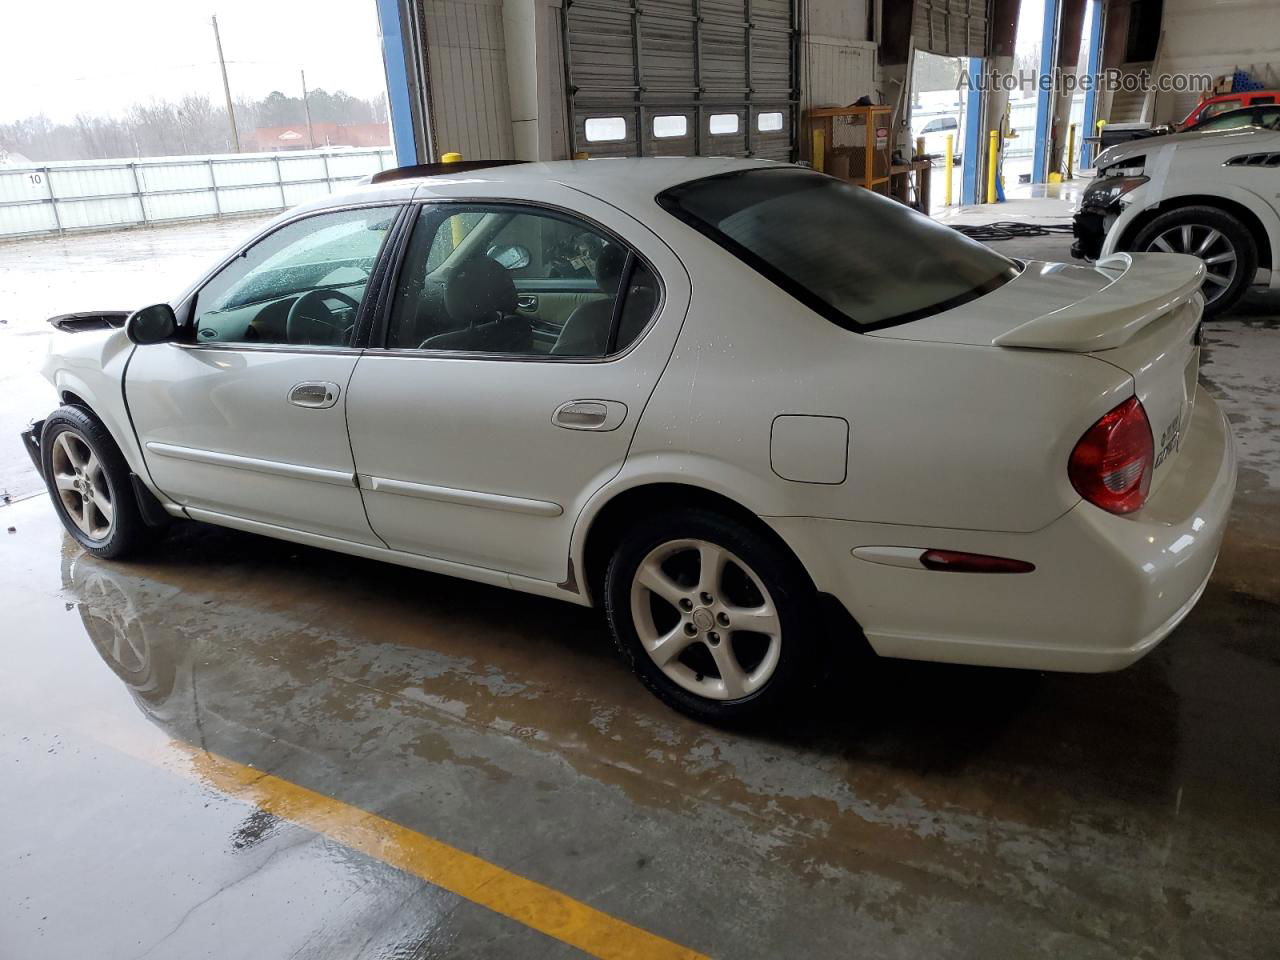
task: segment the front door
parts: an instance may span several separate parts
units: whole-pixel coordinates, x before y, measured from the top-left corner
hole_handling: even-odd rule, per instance
[[[232,517],[368,544],[378,544],[363,513],[345,422],[346,391],[359,354],[352,342],[370,274],[400,207],[368,206],[327,212],[292,221],[255,242],[213,276],[195,293],[192,342],[138,347],[126,373],[126,396],[153,483],[197,518],[216,520]]]
[[[374,530],[394,549],[552,582],[564,581],[572,527],[587,498],[621,468],[639,417],[672,350],[689,301],[689,277],[669,249],[648,230],[614,208],[567,188],[547,183],[539,206],[495,198],[422,204],[396,287],[383,348],[370,347],[357,364],[348,395],[348,422],[367,513]]]

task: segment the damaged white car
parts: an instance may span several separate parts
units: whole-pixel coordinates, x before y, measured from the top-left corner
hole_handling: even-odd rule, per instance
[[[44,369],[62,405],[25,436],[67,530],[88,551],[111,558],[137,547],[159,522],[178,516],[604,608],[622,655],[658,697],[701,719],[727,720],[781,708],[821,678],[833,644],[863,642],[883,656],[1057,670],[1116,670],[1146,654],[1190,612],[1212,572],[1234,490],[1235,458],[1226,419],[1197,383],[1204,266],[1193,257],[1118,254],[1088,266],[1013,261],[887,199],[800,167],[731,159],[640,159],[394,170],[347,194],[289,211],[171,302],[124,314],[56,318],[63,330]]]
[[[1097,158],[1098,175],[1085,189],[1073,222],[1075,240],[1071,254],[1082,259],[1094,259],[1122,251],[1189,254],[1200,259],[1206,267],[1202,289],[1209,317],[1230,310],[1254,285],[1280,289],[1280,172],[1280,131],[1273,126],[1245,126],[1226,130],[1206,129],[1131,141],[1104,150]]]

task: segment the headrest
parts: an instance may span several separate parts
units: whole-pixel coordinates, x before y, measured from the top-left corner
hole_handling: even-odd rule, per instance
[[[456,269],[448,279],[445,288],[445,306],[450,318],[459,323],[473,324],[494,319],[497,315],[507,315],[516,312],[517,294],[509,272],[489,257],[481,256],[467,261]]]
[[[610,296],[616,295],[626,260],[626,251],[617,244],[606,243],[595,261],[594,278],[600,290]]]

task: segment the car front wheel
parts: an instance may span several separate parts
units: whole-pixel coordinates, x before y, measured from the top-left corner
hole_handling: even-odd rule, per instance
[[[820,678],[821,619],[816,612],[817,595],[797,562],[761,532],[727,516],[693,509],[666,514],[661,520],[634,528],[621,542],[607,571],[605,587],[607,613],[617,647],[647,687],[666,703],[698,719],[724,723],[747,719],[788,703]]]
[[[68,405],[60,408],[46,419],[41,436],[40,448],[46,483],[57,513],[67,531],[89,552],[104,558],[118,557],[141,545],[148,537],[149,529],[141,518],[130,482],[128,466],[108,432],[94,416],[81,407]]]
[[[1171,211],[1155,218],[1135,236],[1132,248],[1139,251],[1188,254],[1200,258],[1206,265],[1206,275],[1201,291],[1205,300],[1205,316],[1214,316],[1226,311],[1239,301],[1253,281],[1257,271],[1257,249],[1250,230],[1234,216],[1213,207],[1194,206]]]

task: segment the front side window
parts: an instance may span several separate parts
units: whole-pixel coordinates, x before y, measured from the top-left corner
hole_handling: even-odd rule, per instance
[[[836,324],[854,330],[894,325],[938,313],[974,299],[1001,286],[1017,274],[1016,263],[891,199],[821,174],[797,168],[742,170],[681,184],[657,196],[659,204]]]
[[[381,247],[395,219],[397,206],[357,208],[316,215],[287,224],[255,243],[213,277],[198,291],[195,307],[195,335],[197,343],[266,344],[345,346],[352,342],[358,312]]]
[[[398,280],[387,335],[387,346],[394,349],[467,354],[596,358],[625,349],[640,335],[657,309],[660,293],[659,281],[645,262],[617,238],[566,213],[506,204],[426,204],[418,216]]]
[[[1214,117],[1197,126],[1197,129],[1206,130],[1218,130],[1235,129],[1255,125],[1256,119],[1254,111],[1240,110],[1242,111],[1234,111]]]

